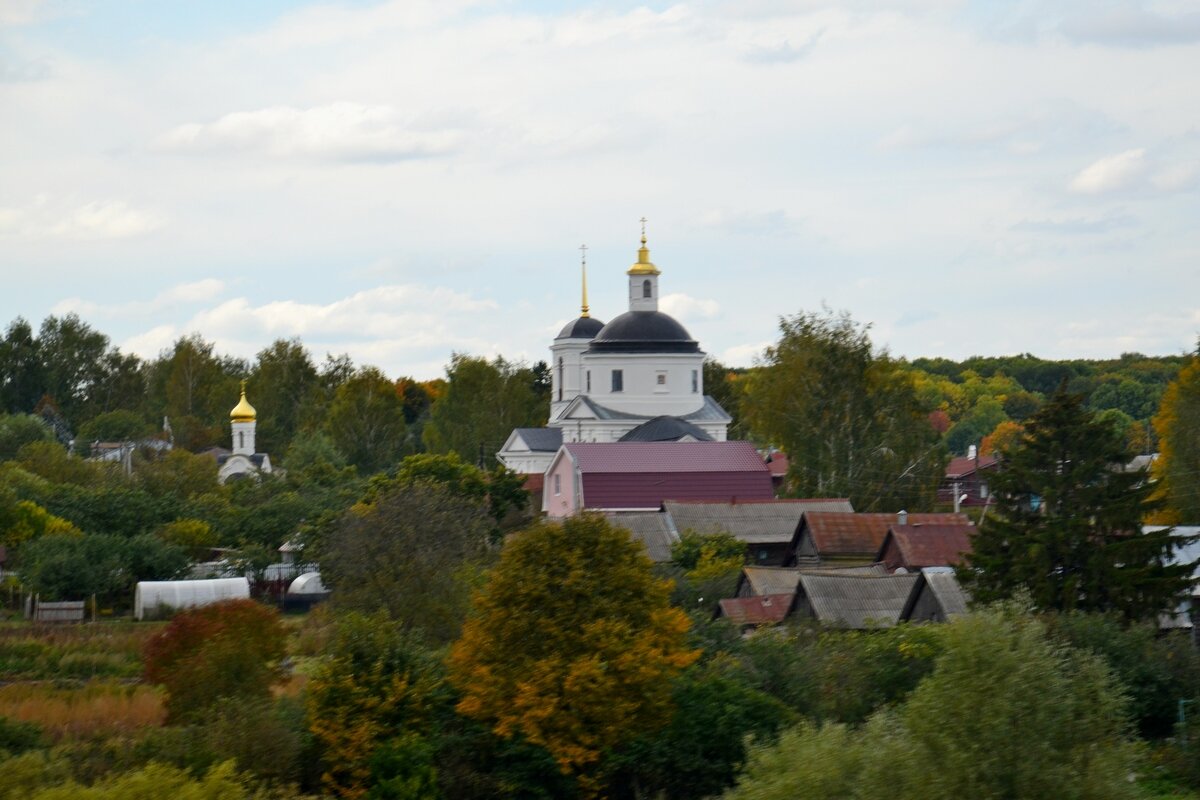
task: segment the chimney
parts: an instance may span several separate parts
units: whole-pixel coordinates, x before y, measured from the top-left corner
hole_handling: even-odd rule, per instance
[[[908,512],[905,510],[900,510],[897,515],[897,520],[898,524],[903,526],[908,524]]]
[[[967,458],[973,460],[977,460],[977,447],[975,444],[971,444],[968,449]]]

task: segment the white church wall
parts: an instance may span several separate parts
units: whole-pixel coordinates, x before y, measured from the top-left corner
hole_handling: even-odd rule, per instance
[[[702,367],[704,354],[638,354],[626,353],[596,354],[588,353],[583,358],[584,368],[591,371],[592,391],[587,395],[602,406],[629,413],[650,416],[668,415],[681,416],[698,411],[704,404]],[[622,390],[616,392],[612,391],[612,370],[622,370]]]

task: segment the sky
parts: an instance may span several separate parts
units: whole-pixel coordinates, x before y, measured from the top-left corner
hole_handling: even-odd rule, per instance
[[[706,351],[732,365],[749,365],[777,336],[779,317],[829,307],[870,325],[874,342],[906,358],[1030,353],[1049,358],[1181,353],[1195,347],[1200,329],[1200,5],[1194,2],[900,0],[891,3],[748,0],[673,3],[423,0],[307,4],[277,0],[0,0],[0,323],[75,312],[126,350],[152,358],[182,335],[198,332],[224,353],[250,358],[277,338],[300,337],[317,358],[344,352],[393,376],[439,377],[453,351],[531,361],[547,357],[553,334],[579,310],[580,244],[586,244],[592,314],[605,321],[626,310],[624,271],[634,262],[643,215],[666,310],[681,320]]]

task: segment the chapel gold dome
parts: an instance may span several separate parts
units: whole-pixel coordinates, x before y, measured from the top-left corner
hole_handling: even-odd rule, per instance
[[[230,411],[230,418],[232,422],[250,422],[256,420],[256,411],[252,405],[247,401],[245,391],[245,386],[243,381],[239,403]]]

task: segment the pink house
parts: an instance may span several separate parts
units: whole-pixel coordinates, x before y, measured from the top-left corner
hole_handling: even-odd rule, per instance
[[[720,442],[640,442],[566,443],[559,449],[545,475],[542,509],[551,517],[564,517],[585,509],[612,511],[625,510],[658,510],[665,500],[717,500],[725,502],[773,499],[771,472],[751,443],[738,441]]]

